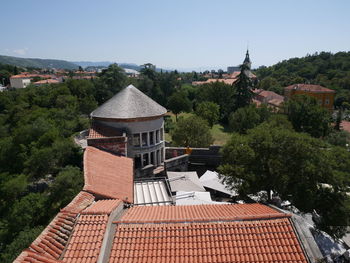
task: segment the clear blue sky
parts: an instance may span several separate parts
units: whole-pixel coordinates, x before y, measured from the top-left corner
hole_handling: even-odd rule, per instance
[[[350,51],[350,0],[265,0],[238,0],[148,0],[112,1],[64,0],[56,1],[28,0],[24,1],[2,0],[0,4],[1,8],[1,25],[0,54],[13,56],[62,59],[73,61],[114,61],[141,64],[149,62],[165,68],[197,68],[201,67],[218,68],[225,68],[230,65],[237,65],[243,61],[248,42],[253,66],[270,65],[287,58],[298,57],[318,51]]]

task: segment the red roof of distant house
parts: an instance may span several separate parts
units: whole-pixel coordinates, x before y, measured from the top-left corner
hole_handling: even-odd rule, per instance
[[[307,84],[295,84],[285,87],[285,90],[294,90],[292,89],[299,90],[313,92],[331,93],[335,93],[335,91],[331,89],[329,89],[319,85]]]
[[[223,79],[211,78],[212,79],[208,79],[205,81],[196,81],[192,82],[192,85],[200,85],[212,83],[218,82],[222,82],[226,84],[230,85],[234,84],[237,80],[236,78]]]
[[[346,131],[350,133],[350,122],[348,121],[344,121],[344,119],[341,123],[341,126],[342,130]]]
[[[106,200],[100,200],[96,202],[89,207],[80,213],[83,214],[92,214],[94,215],[107,214],[107,215],[111,213],[112,211],[123,203],[121,200],[115,199],[110,199]]]
[[[222,263],[227,262],[265,263],[270,262],[296,262],[304,263],[308,262],[305,257],[291,223],[287,217],[282,219],[249,221],[222,222],[165,224],[121,224],[117,226],[109,262],[113,263],[126,262],[131,262],[135,263],[142,262],[172,262],[176,263],[185,262],[191,263],[210,262]],[[219,208],[223,205],[217,205]]]
[[[272,218],[289,217],[287,215],[267,206],[259,204],[224,204],[220,205],[206,205],[172,206],[152,206],[147,207],[137,206],[130,208],[119,221],[125,223],[168,222],[199,222],[216,220],[220,221],[231,220],[244,220],[263,219]]]
[[[85,181],[84,190],[107,198],[117,198],[129,203],[133,203],[133,160],[130,158],[118,156],[93,147],[88,146],[85,150],[84,157],[84,175]]]
[[[44,79],[46,80],[42,80],[32,83],[36,85],[41,84],[55,84],[60,83],[60,81],[55,79]]]

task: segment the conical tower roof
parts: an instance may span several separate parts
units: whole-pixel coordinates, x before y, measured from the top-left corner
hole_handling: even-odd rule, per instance
[[[166,113],[167,110],[142,92],[132,85],[129,85],[99,107],[92,112],[90,116],[94,118],[124,119],[146,118],[160,116]]]

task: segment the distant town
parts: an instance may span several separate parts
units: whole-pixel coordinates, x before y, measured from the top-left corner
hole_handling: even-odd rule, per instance
[[[54,263],[77,262],[349,262],[350,188],[350,124],[349,119],[350,99],[346,74],[340,73],[335,77],[332,63],[337,64],[350,60],[350,53],[322,53],[284,61],[270,67],[252,68],[252,60],[247,50],[238,66],[227,67],[227,71],[183,72],[157,70],[155,65],[148,63],[136,70],[112,64],[105,67],[80,67],[76,69],[36,68],[0,64],[0,79],[2,83],[0,97],[0,140],[1,224],[5,226],[1,236],[2,262],[50,262]],[[349,69],[344,63],[344,73]]]

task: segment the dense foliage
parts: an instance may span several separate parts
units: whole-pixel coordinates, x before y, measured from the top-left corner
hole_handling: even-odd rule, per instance
[[[210,127],[211,127],[218,122],[219,118],[220,110],[220,106],[213,102],[202,102],[197,105],[195,112],[195,114],[207,121]]]
[[[305,83],[318,84],[337,91],[335,106],[340,106],[343,101],[350,102],[350,52],[339,52],[334,54],[327,52],[320,52],[300,58],[294,58],[286,60],[269,67],[261,67],[256,70],[256,73],[260,81],[259,86],[260,88],[272,90],[281,93],[283,92],[282,88],[297,83]]]
[[[90,81],[82,80],[70,80],[64,83],[55,86],[29,87],[25,89],[11,90],[0,93],[0,210],[0,246],[1,262],[10,262],[18,252],[14,248],[23,249],[27,242],[20,243],[23,238],[27,240],[33,239],[38,233],[36,226],[45,226],[54,215],[73,198],[81,188],[83,183],[81,169],[82,150],[73,143],[72,134],[88,128],[88,120],[86,115],[94,109],[97,105],[94,86]]]
[[[350,208],[347,203],[348,199],[346,192],[350,183],[350,179],[348,173],[350,169],[350,153],[342,148],[332,146],[318,139],[313,138],[306,134],[296,132],[286,125],[277,125],[276,120],[266,122],[253,129],[249,130],[246,135],[234,134],[231,139],[223,149],[223,163],[219,171],[224,175],[223,180],[244,195],[255,193],[263,190],[268,193],[272,192],[284,200],[288,200],[299,209],[304,212],[310,212],[315,209],[322,219],[318,223],[320,228],[336,236],[340,237],[345,233],[346,227],[350,222]],[[267,200],[271,198],[270,193]]]
[[[326,109],[318,105],[317,101],[315,98],[305,95],[296,95],[286,102],[284,106],[285,113],[286,113],[294,128],[298,132],[306,132],[313,136],[319,138],[328,135],[331,129],[330,125],[332,120],[330,112]]]
[[[185,118],[180,118],[178,121],[176,126],[172,132],[173,143],[177,146],[203,147],[207,147],[211,145],[213,141],[213,139],[207,122],[201,118],[195,115]]]

